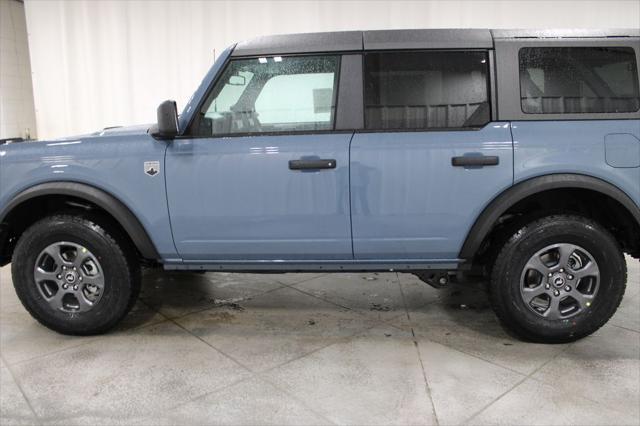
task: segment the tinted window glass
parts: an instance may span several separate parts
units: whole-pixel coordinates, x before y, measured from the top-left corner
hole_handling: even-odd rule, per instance
[[[486,52],[471,51],[467,52],[406,52],[370,53],[365,55],[365,123],[367,129],[410,129],[455,128],[481,126],[490,121],[490,109],[488,101],[488,62]]]
[[[332,130],[334,123],[337,76],[340,59],[336,56],[314,56],[312,57],[271,57],[235,60],[229,64],[216,84],[200,112],[194,133],[201,136],[209,136],[225,134],[289,131],[301,131]]]
[[[520,65],[520,89],[522,110],[526,113],[602,113],[633,112],[639,110],[640,104],[637,70],[634,50],[630,48],[614,47],[537,47],[520,49],[519,57]]]

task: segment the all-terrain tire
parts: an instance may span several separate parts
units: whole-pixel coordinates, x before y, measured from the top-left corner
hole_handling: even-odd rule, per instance
[[[627,276],[626,263],[619,244],[608,231],[595,222],[583,217],[572,215],[554,215],[535,220],[516,230],[506,242],[497,256],[492,270],[489,288],[490,299],[493,309],[504,327],[525,340],[544,343],[561,343],[574,341],[591,334],[601,327],[610,319],[617,309],[625,292]],[[599,269],[599,287],[592,301],[583,309],[574,315],[563,318],[549,319],[538,313],[527,304],[521,292],[523,272],[528,261],[538,252],[556,244],[570,244],[584,248],[594,259]]]
[[[28,312],[38,321],[47,327],[59,333],[71,335],[91,335],[104,333],[114,327],[128,312],[135,302],[140,290],[141,276],[139,264],[133,248],[108,222],[87,216],[70,214],[57,214],[40,220],[32,225],[22,235],[15,248],[12,259],[12,278],[17,295]],[[90,310],[82,312],[71,312],[53,308],[38,289],[34,275],[34,269],[39,256],[46,247],[59,242],[66,242],[84,247],[95,256],[101,266],[104,277],[104,286],[100,298]]]

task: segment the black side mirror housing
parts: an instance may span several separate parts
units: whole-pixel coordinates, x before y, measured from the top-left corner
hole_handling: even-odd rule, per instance
[[[177,107],[176,102],[172,100],[166,100],[159,105],[157,109],[157,124],[153,126],[149,129],[149,133],[154,137],[160,139],[172,139],[179,134]]]

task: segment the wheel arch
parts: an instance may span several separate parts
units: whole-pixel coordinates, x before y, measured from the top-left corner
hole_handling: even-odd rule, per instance
[[[568,190],[579,191],[585,194],[590,192],[596,196],[603,197],[616,203],[628,216],[634,227],[635,233],[640,241],[640,209],[629,196],[617,187],[599,178],[578,174],[552,174],[532,178],[521,182],[507,189],[491,201],[477,218],[467,235],[459,255],[460,259],[470,260],[474,258],[503,216],[513,207],[529,199],[548,192]],[[640,257],[640,243],[637,242],[635,255]]]
[[[61,197],[88,203],[95,206],[105,212],[125,232],[140,254],[144,259],[156,260],[160,258],[158,252],[149,235],[141,223],[131,210],[122,202],[114,196],[103,190],[87,184],[75,182],[62,181],[60,182],[49,182],[35,185],[26,189],[14,196],[0,212],[0,265],[8,262],[7,253],[11,246],[10,235],[11,223],[7,223],[15,214],[19,213],[31,203],[40,200],[46,200],[55,197]]]

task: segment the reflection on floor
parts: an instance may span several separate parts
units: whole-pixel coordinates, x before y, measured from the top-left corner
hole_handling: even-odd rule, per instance
[[[595,335],[569,345],[540,345],[520,342],[505,333],[490,310],[484,292],[462,286],[436,291],[410,275],[390,273],[261,275],[212,273],[204,274],[147,272],[145,276],[141,300],[119,328],[106,336],[75,338],[58,335],[35,323],[22,307],[12,289],[9,267],[0,268],[0,424],[15,424],[400,424],[640,424],[640,269],[638,261],[628,259],[630,273],[627,293],[616,316]]]

